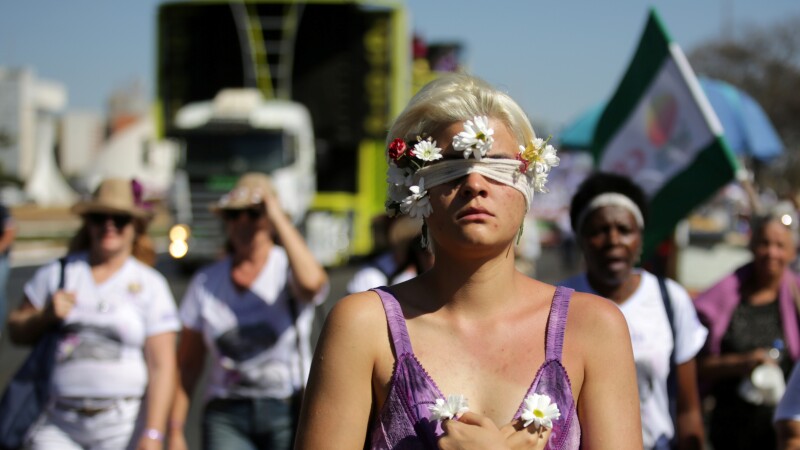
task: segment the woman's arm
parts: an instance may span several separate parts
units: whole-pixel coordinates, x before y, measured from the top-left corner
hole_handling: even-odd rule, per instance
[[[173,393],[175,387],[176,373],[175,342],[176,332],[167,332],[150,336],[145,340],[144,352],[148,375],[148,382],[146,396],[146,404],[147,412],[144,429],[148,432],[155,429],[162,440],[154,439],[146,433],[139,441],[138,449],[159,449],[163,447],[163,441]]]
[[[732,378],[740,378],[749,376],[753,369],[759,365],[765,363],[774,363],[769,356],[767,350],[759,348],[746,353],[728,353],[717,355],[701,354],[697,356],[697,370],[700,380],[707,382],[714,382],[721,379]]]
[[[582,432],[582,449],[587,450],[634,450],[641,450],[643,446],[637,382],[630,335],[625,318],[616,306],[608,300],[592,295],[575,293],[571,302],[568,319],[567,338],[573,332],[576,338],[569,338],[573,345],[567,350],[579,352],[583,359],[584,375],[577,406]]]
[[[17,308],[10,312],[7,327],[10,340],[16,345],[31,345],[37,342],[41,335],[65,319],[74,306],[75,302],[75,294],[60,290],[52,295],[52,301],[48,302],[44,309],[39,310],[25,297]]]
[[[168,431],[169,435],[170,449],[174,450],[187,449],[185,438],[184,427],[190,404],[190,399],[196,384],[202,373],[205,361],[206,347],[201,333],[183,326],[180,336],[177,354],[177,381],[172,402],[172,409],[170,414]]]
[[[780,420],[775,423],[775,428],[777,436],[778,450],[800,450],[800,421],[794,420]]]
[[[280,206],[276,197],[270,193],[266,200],[266,208],[268,217],[274,228],[280,243],[286,252],[293,275],[292,292],[297,300],[304,302],[311,302],[320,291],[327,285],[328,279],[327,274],[307,246],[302,236],[292,223]]]
[[[704,432],[702,420],[702,414],[697,383],[696,359],[692,359],[676,367],[677,373],[678,396],[677,400],[677,426],[678,446],[680,450],[689,450],[702,449],[704,445]]]
[[[337,303],[326,320],[316,350],[299,423],[296,450],[313,450],[325,448],[347,450],[360,450],[364,448],[373,400],[372,390],[373,372],[380,342],[388,342],[388,332],[381,305],[371,292],[350,295]]]

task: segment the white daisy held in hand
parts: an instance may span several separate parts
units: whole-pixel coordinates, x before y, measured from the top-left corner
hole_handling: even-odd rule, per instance
[[[450,419],[457,419],[469,410],[467,403],[467,399],[462,395],[457,394],[448,396],[446,400],[441,398],[436,399],[434,405],[430,405],[431,417],[434,420],[440,421]]]
[[[524,422],[523,425],[526,427],[533,423],[540,427],[551,429],[553,425],[552,421],[560,418],[561,414],[556,403],[551,401],[550,397],[546,395],[534,394],[525,397],[523,411],[520,417]]]
[[[475,159],[479,160],[488,153],[491,148],[494,141],[493,135],[494,130],[488,126],[488,117],[484,116],[477,116],[470,120],[465,121],[464,126],[464,130],[453,137],[453,148],[457,151],[462,151],[466,160],[470,155],[474,155]]]

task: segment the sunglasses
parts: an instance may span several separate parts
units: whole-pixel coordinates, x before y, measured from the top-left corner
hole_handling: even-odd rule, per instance
[[[99,226],[105,225],[110,219],[117,229],[121,229],[131,223],[133,219],[133,217],[129,215],[119,214],[90,213],[85,215],[85,218],[88,223]]]
[[[263,208],[247,208],[243,209],[227,209],[222,211],[222,215],[225,220],[232,221],[238,220],[241,215],[244,214],[251,220],[256,220],[261,218],[264,214]]]

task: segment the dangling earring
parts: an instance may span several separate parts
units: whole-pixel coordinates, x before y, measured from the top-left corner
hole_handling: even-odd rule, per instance
[[[525,222],[521,223],[518,231],[515,245],[518,246],[519,246],[524,229],[524,223]]]
[[[423,249],[428,248],[429,243],[428,228],[427,223],[423,221],[423,223],[421,231],[421,235],[420,244]]]

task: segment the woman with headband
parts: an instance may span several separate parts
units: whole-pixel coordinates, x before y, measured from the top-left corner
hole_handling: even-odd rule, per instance
[[[586,272],[564,281],[564,285],[581,292],[593,293],[609,299],[619,307],[627,321],[635,357],[640,401],[644,449],[703,448],[703,426],[697,386],[695,358],[704,343],[708,331],[700,324],[687,291],[672,280],[657,277],[647,271],[634,267],[640,259],[646,214],[646,201],[643,191],[626,177],[608,173],[596,173],[583,182],[572,199],[570,217],[577,241],[585,259]]]
[[[632,350],[624,318],[618,309],[593,296],[549,285],[527,277],[514,268],[514,246],[535,190],[543,190],[549,169],[558,163],[554,148],[536,137],[524,112],[509,96],[470,76],[451,74],[431,82],[414,97],[392,126],[388,139],[388,211],[424,219],[423,239],[435,255],[433,267],[414,279],[392,286],[351,295],[341,300],[330,313],[317,347],[299,428],[297,449],[335,448],[340,449],[545,449],[642,449]]]

